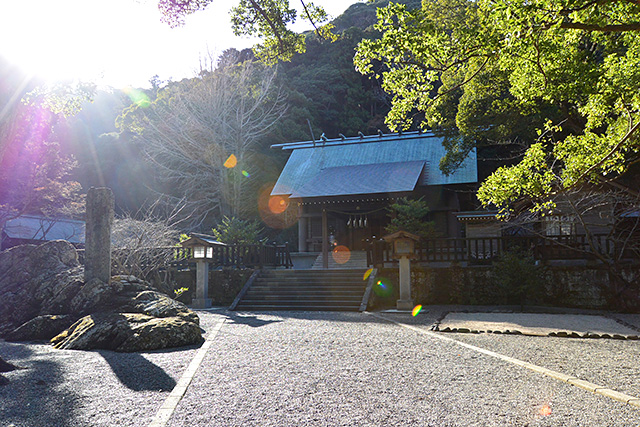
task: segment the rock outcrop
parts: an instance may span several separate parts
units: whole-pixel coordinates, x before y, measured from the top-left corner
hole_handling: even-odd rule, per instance
[[[59,335],[51,340],[55,348],[64,349],[106,349],[124,352],[129,352],[181,346],[187,344],[196,344],[202,341],[200,329],[198,325],[178,317],[158,318],[138,313],[100,313],[83,317]]]
[[[76,251],[70,243],[56,240],[39,246],[29,245],[12,248],[0,254],[0,336],[10,340],[51,340],[55,347],[67,349],[108,349],[118,351],[141,351],[197,344],[202,341],[198,315],[183,304],[155,290],[147,283],[133,276],[113,276],[108,284],[95,278],[84,284],[82,267],[78,263]]]
[[[69,301],[82,287],[82,270],[78,261],[76,249],[69,243],[64,241],[52,241],[39,246],[33,245],[18,246],[7,250],[0,253],[0,337],[26,322],[40,315],[47,314],[63,314],[70,313]]]

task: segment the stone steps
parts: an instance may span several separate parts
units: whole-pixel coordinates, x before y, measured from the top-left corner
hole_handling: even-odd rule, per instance
[[[366,270],[322,271],[296,270],[274,270],[262,272],[256,279],[235,308],[240,311],[301,310],[312,311],[358,311],[360,307],[366,286],[366,281],[362,279]]]
[[[335,259],[341,260],[339,256],[334,257],[330,251],[328,259],[328,270],[343,270],[366,269],[368,268],[366,251],[351,251],[349,254],[349,259],[345,262],[339,262]],[[323,270],[323,256],[321,253],[316,259],[312,267],[312,270]]]

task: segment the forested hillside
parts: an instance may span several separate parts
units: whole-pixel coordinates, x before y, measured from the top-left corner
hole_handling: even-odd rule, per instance
[[[355,135],[359,131],[369,134],[381,129],[387,131],[383,120],[390,107],[390,99],[381,88],[379,82],[355,71],[353,61],[356,46],[364,38],[373,38],[378,36],[372,26],[376,21],[376,8],[388,4],[388,0],[371,3],[356,3],[333,21],[340,36],[334,43],[319,39],[314,33],[307,33],[307,52],[274,67],[277,72],[274,83],[280,91],[287,109],[278,121],[268,128],[252,148],[261,161],[247,167],[247,173],[256,176],[263,182],[274,181],[286,159],[282,152],[268,149],[271,144],[301,140],[318,139],[323,133],[328,137],[336,137],[340,134]],[[221,68],[254,58],[251,50],[228,49],[218,60],[213,69],[205,69],[197,76],[177,82],[159,82],[156,77],[151,79],[152,89],[98,91],[92,103],[86,103],[80,113],[71,120],[68,136],[63,143],[65,150],[74,155],[79,162],[74,176],[86,190],[89,186],[106,185],[114,189],[117,208],[120,212],[135,212],[146,203],[150,203],[163,194],[170,194],[174,184],[158,180],[158,169],[144,160],[145,141],[124,120],[119,128],[115,124],[118,117],[143,112],[159,98],[170,99],[178,91],[186,91],[200,84],[208,73],[217,73],[216,67]],[[409,0],[403,3],[419,7],[418,0]]]

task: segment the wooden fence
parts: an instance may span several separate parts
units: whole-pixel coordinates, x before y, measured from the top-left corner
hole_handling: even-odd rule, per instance
[[[595,259],[595,252],[610,256],[618,256],[618,249],[615,243],[605,235],[597,235],[591,236],[591,243],[586,235],[560,236],[510,236],[490,238],[441,238],[425,239],[419,242],[416,249],[418,262],[465,262],[471,265],[478,265],[489,264],[506,251],[513,251],[517,250],[530,252],[536,260],[562,260]],[[369,265],[397,262],[393,257],[392,245],[382,240],[372,241],[367,253]],[[633,254],[621,254],[629,257]]]
[[[289,250],[287,245],[260,245],[241,244],[237,245],[212,246],[213,254],[208,260],[211,268],[220,268],[224,267],[233,268],[292,267],[293,265]],[[117,248],[112,248],[112,265],[114,273],[125,271],[144,270],[148,267],[160,268],[187,269],[194,262],[191,248],[173,247],[154,247],[152,248],[137,248],[133,249]],[[78,250],[80,262],[84,264],[84,250]]]

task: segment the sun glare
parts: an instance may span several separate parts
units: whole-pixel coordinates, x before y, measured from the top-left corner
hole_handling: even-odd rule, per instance
[[[257,38],[233,36],[228,11],[238,3],[234,0],[219,0],[204,10],[187,17],[185,26],[173,29],[161,22],[156,0],[121,0],[99,1],[75,0],[0,1],[0,15],[3,19],[0,28],[0,55],[26,72],[49,82],[60,81],[89,81],[118,88],[131,87],[149,87],[149,79],[156,74],[162,80],[176,80],[197,75],[202,58],[211,56],[216,57],[224,50],[231,47],[239,49],[247,48],[258,42]],[[327,10],[335,16],[356,0],[327,0]]]
[[[200,58],[209,51],[216,55],[223,49],[233,45],[240,48],[249,47],[240,39],[232,36],[228,16],[212,8],[187,18],[187,25],[173,30],[161,22],[156,0],[116,0],[97,2],[82,0],[31,0],[4,2],[0,3],[0,14],[3,18],[3,23],[0,27],[0,37],[6,41],[0,47],[0,55],[27,72],[49,82],[58,81],[91,81],[120,88],[129,86],[146,87],[150,78],[156,74],[162,79],[190,77],[196,74]],[[227,0],[218,5],[226,12]]]

